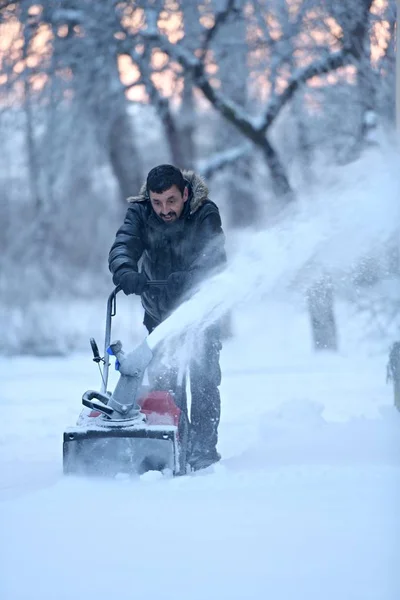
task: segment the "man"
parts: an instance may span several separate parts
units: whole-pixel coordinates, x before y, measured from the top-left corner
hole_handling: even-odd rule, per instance
[[[121,287],[125,294],[140,294],[144,312],[144,324],[150,333],[175,310],[197,284],[223,266],[226,261],[224,238],[219,211],[216,205],[208,199],[208,190],[202,179],[193,172],[182,172],[172,165],[161,165],[151,169],[138,197],[127,199],[130,203],[123,225],[119,229],[109,254],[109,267],[113,275],[113,283]],[[203,345],[190,363],[191,409],[191,427],[189,463],[194,470],[207,467],[221,458],[216,449],[220,416],[220,396],[218,387],[221,381],[219,358],[221,346],[218,325],[213,325],[204,332]],[[177,372],[170,371],[166,377],[159,377],[159,388],[167,384],[169,389],[177,385]],[[167,284],[163,287],[147,286],[148,281],[166,280]]]

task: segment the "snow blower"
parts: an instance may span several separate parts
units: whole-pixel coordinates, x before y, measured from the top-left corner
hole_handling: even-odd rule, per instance
[[[76,426],[66,429],[63,438],[63,474],[107,476],[115,476],[119,474],[140,475],[151,470],[166,472],[177,475],[186,473],[186,457],[189,423],[184,390],[152,390],[143,385],[144,374],[153,357],[153,353],[146,341],[129,354],[125,354],[120,341],[110,343],[112,318],[116,315],[116,296],[119,290],[118,286],[109,296],[107,306],[104,351],[104,357],[100,356],[95,339],[90,340],[94,361],[98,364],[101,375],[101,391],[87,390],[82,397],[83,407]],[[117,369],[121,375],[113,393],[107,390],[110,356],[115,356]],[[153,281],[148,285],[157,286],[165,285],[164,281]]]

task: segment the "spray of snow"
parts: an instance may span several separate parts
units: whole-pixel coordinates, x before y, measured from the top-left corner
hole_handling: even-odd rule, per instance
[[[383,155],[371,157],[372,165],[367,161],[362,164],[357,178],[351,186],[338,187],[317,197],[299,198],[298,202],[287,209],[276,224],[262,231],[255,232],[244,231],[238,239],[237,249],[224,271],[205,282],[201,289],[153,332],[147,340],[152,349],[166,339],[171,340],[184,334],[185,344],[180,346],[180,354],[185,355],[189,349],[188,344],[195,344],[200,332],[233,309],[260,298],[266,299],[290,285],[308,285],[323,273],[342,278],[349,275],[362,258],[376,256],[397,232],[400,215],[398,200],[398,186],[392,162]]]

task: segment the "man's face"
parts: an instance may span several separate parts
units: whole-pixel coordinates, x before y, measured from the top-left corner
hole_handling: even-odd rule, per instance
[[[184,188],[183,196],[179,189],[175,184],[171,188],[161,193],[149,192],[151,204],[157,215],[163,219],[163,221],[167,223],[172,222],[178,219],[183,211],[184,205],[188,198],[188,188]]]

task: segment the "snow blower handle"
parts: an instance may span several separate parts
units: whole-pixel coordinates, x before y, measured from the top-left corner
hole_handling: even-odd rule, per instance
[[[110,362],[110,356],[108,351],[111,341],[111,325],[112,319],[116,314],[116,296],[122,289],[118,284],[114,289],[109,296],[107,303],[106,322],[104,346],[104,362],[102,374],[102,379],[101,392],[106,395]],[[167,285],[167,280],[149,280],[146,285],[150,287],[163,287]],[[92,345],[92,350],[94,351]]]
[[[96,342],[94,338],[90,338],[90,343],[93,355],[93,361],[99,364],[103,360],[101,356],[100,355],[98,347]]]
[[[88,408],[94,411],[98,411],[107,416],[111,416],[113,413],[113,409],[108,407],[107,404],[110,398],[104,394],[98,392],[93,390],[88,390],[83,394],[82,399],[82,404]]]
[[[105,342],[104,353],[104,357],[108,360],[110,360],[106,358],[108,356],[107,349],[110,345],[111,337],[111,323],[112,317],[116,316],[116,296],[122,289],[118,284],[111,293],[108,298],[107,305],[106,323]],[[167,280],[149,280],[146,285],[150,287],[163,287],[167,285]]]
[[[148,280],[146,284],[146,286],[153,287],[163,287],[167,285],[169,281],[165,280]],[[115,298],[117,294],[122,289],[119,285],[114,288],[114,289],[112,293],[110,294],[109,301],[113,302],[115,308]]]

